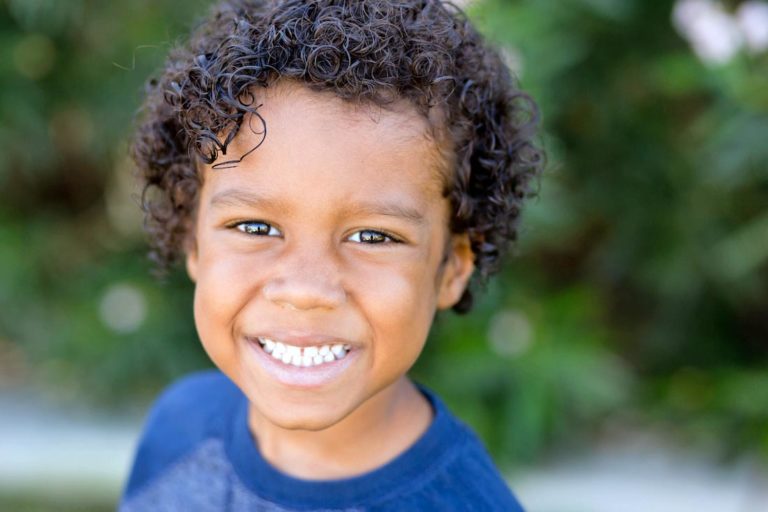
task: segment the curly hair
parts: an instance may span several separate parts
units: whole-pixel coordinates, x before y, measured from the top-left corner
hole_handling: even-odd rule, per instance
[[[439,0],[222,0],[186,43],[171,51],[161,76],[148,82],[144,107],[131,150],[143,188],[142,206],[153,259],[162,273],[181,257],[194,220],[201,180],[197,162],[211,164],[226,151],[248,113],[258,116],[254,86],[266,87],[281,78],[291,79],[315,91],[331,91],[346,101],[386,106],[404,98],[428,119],[434,108],[440,109],[452,152],[450,179],[445,192],[452,205],[451,232],[468,234],[476,268],[473,282],[483,282],[498,269],[502,258],[517,238],[519,217],[523,201],[533,193],[532,181],[543,168],[543,152],[535,142],[539,115],[534,101],[518,87],[498,52],[489,46],[458,7]],[[453,309],[463,314],[473,306],[470,286]],[[215,165],[220,171],[241,161],[246,155]]]

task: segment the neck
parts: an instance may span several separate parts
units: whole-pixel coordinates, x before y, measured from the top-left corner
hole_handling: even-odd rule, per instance
[[[433,412],[429,403],[408,378],[405,376],[370,398],[349,415],[330,427],[317,431],[284,429],[265,418],[251,405],[249,409],[249,427],[258,441],[261,454],[272,465],[291,476],[313,480],[346,478],[362,474],[382,466],[413,445],[431,424]]]

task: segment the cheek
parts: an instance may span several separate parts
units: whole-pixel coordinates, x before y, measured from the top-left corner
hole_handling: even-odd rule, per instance
[[[422,263],[378,272],[370,270],[359,275],[353,275],[353,279],[362,284],[357,286],[359,300],[373,331],[378,354],[386,350],[388,360],[378,362],[386,365],[390,361],[396,361],[400,364],[411,364],[420,352],[429,330],[436,306],[436,295],[431,266]]]
[[[248,292],[248,264],[235,258],[223,258],[211,253],[210,255],[201,255],[194,297],[194,318],[200,341],[213,362],[226,373],[236,364],[236,344],[233,338],[236,315],[242,308]]]
[[[216,300],[216,290],[211,289],[208,282],[199,279],[195,289],[194,308],[194,315],[197,332],[203,347],[210,358],[217,366],[226,372],[227,361],[231,358],[229,354],[233,349],[228,335],[226,309],[221,302]]]
[[[197,276],[196,297],[196,314],[198,309],[202,320],[211,317],[219,321],[226,316],[232,317],[248,299],[249,295],[254,287],[253,283],[259,278],[260,270],[266,266],[266,262],[261,258],[229,246],[226,241],[214,236],[209,236],[202,245],[207,249],[200,251]]]

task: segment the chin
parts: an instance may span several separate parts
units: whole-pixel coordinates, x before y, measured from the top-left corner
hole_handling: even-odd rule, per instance
[[[267,406],[262,406],[256,401],[251,400],[252,406],[261,418],[278,427],[287,430],[321,431],[334,426],[347,417],[351,411],[340,409],[336,403],[333,408],[327,404],[298,405],[292,404],[271,404]]]
[[[277,419],[267,418],[275,425],[285,430],[300,431],[306,431],[317,432],[325,430],[335,425],[338,421],[320,419],[316,418],[302,418],[278,418]]]

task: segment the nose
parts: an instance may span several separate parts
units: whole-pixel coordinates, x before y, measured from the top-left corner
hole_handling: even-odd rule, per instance
[[[306,249],[300,252],[296,251],[292,254],[284,253],[278,270],[264,285],[262,292],[266,300],[285,308],[299,310],[333,309],[341,305],[346,299],[346,293],[341,282],[340,270],[331,257],[324,251],[310,248]]]

